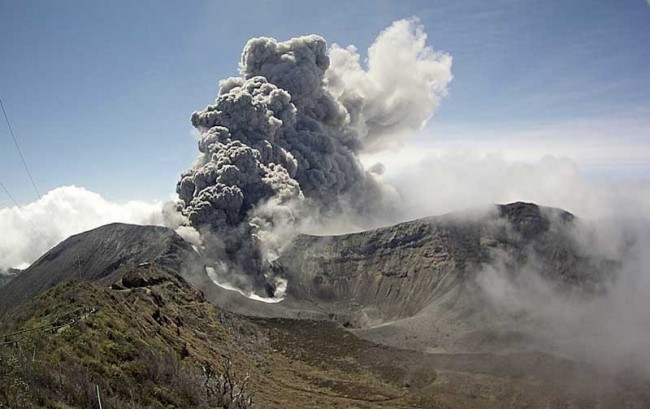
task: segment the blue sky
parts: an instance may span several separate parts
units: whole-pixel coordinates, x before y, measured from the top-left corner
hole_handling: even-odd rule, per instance
[[[242,47],[249,38],[262,35],[283,39],[310,33],[321,34],[329,43],[354,44],[363,53],[381,30],[397,19],[417,16],[426,28],[429,44],[454,56],[453,79],[448,94],[429,126],[414,138],[415,146],[466,144],[492,146],[500,139],[531,156],[545,145],[563,155],[579,157],[582,151],[598,151],[583,161],[584,167],[598,177],[649,178],[650,112],[650,7],[645,0],[449,1],[273,1],[173,1],[58,1],[54,2],[0,0],[0,92],[32,173],[42,193],[61,185],[76,184],[115,200],[165,200],[172,196],[178,175],[190,165],[197,153],[189,116],[215,99],[218,80],[235,74]],[[0,123],[0,179],[22,204],[36,199],[5,124]],[[11,203],[0,193],[0,208]]]

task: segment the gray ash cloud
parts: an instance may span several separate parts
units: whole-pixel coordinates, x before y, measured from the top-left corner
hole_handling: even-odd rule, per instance
[[[269,38],[252,38],[244,48],[240,63],[241,76],[221,81],[216,103],[192,114],[192,124],[199,132],[199,157],[194,165],[182,174],[177,186],[180,211],[198,231],[218,236],[218,257],[229,261],[228,269],[254,277],[255,285],[271,281],[274,274],[269,268],[268,246],[260,242],[272,235],[268,232],[294,222],[306,214],[318,218],[346,212],[362,216],[391,211],[391,190],[381,179],[379,172],[365,170],[358,155],[366,149],[376,150],[403,137],[404,133],[421,127],[432,114],[451,79],[449,56],[433,52],[425,43],[426,36],[416,20],[398,21],[383,32],[369,51],[368,69],[364,70],[359,63],[359,56],[354,48],[328,47],[324,39],[315,35],[299,37],[282,42]]]

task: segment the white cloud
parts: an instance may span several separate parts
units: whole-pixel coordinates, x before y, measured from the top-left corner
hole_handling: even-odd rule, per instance
[[[462,151],[450,151],[441,153],[430,153],[415,159],[410,166],[388,176],[401,193],[404,203],[409,203],[403,217],[409,218],[428,216],[469,207],[517,201],[526,201],[565,209],[583,218],[608,218],[623,214],[647,218],[645,210],[650,208],[650,180],[624,181],[593,180],[585,177],[575,162],[567,158],[546,155],[538,160],[524,161],[510,160],[500,154],[481,154]]]
[[[140,224],[162,224],[162,204],[158,202],[131,201],[123,203],[116,203],[107,200],[100,195],[76,186],[63,186],[50,191],[39,200],[19,208],[15,207],[0,209],[0,268],[17,267],[25,267],[62,240],[72,235],[112,222],[120,222]]]
[[[476,275],[490,302],[518,317],[524,316],[531,326],[517,327],[542,345],[564,356],[586,361],[605,369],[618,370],[635,369],[650,373],[650,285],[650,213],[650,175],[643,173],[623,178],[602,178],[586,177],[584,164],[602,157],[618,158],[622,164],[643,157],[647,151],[647,142],[633,138],[621,143],[621,134],[611,138],[583,138],[576,134],[563,142],[553,131],[546,138],[513,144],[508,139],[500,140],[431,144],[429,149],[412,148],[381,158],[377,157],[365,158],[367,165],[378,159],[386,164],[386,177],[397,187],[405,204],[402,220],[428,216],[466,208],[521,201],[562,208],[574,213],[579,219],[575,233],[577,242],[584,254],[616,260],[621,264],[613,272],[617,274],[601,295],[584,298],[585,293],[556,291],[555,283],[546,282],[533,261],[513,275],[504,267],[507,261],[497,257]],[[578,162],[566,156],[553,156],[545,153],[562,151],[557,147],[563,147],[566,154],[584,154]]]
[[[363,149],[369,151],[378,150],[401,144],[412,131],[422,128],[437,109],[442,98],[447,95],[447,88],[452,78],[451,70],[452,58],[449,54],[437,51],[426,44],[427,38],[424,28],[416,18],[406,20],[399,20],[381,32],[369,49],[366,64],[362,64],[360,55],[354,45],[343,48],[334,43],[329,52],[331,63],[326,75],[328,90],[343,103],[351,114],[353,123],[357,125],[363,137]]]
[[[650,123],[642,113],[635,113],[627,117],[607,118],[597,118],[540,124],[456,125],[433,124],[414,138],[402,150],[366,155],[362,158],[366,166],[379,162],[384,163],[388,172],[401,171],[413,163],[426,157],[449,153],[465,153],[475,155],[498,154],[508,161],[535,162],[547,155],[571,158],[580,169],[588,171],[603,170],[598,174],[605,175],[625,174],[629,170],[650,170]]]
[[[385,165],[384,176],[402,192],[403,200],[409,206],[404,217],[426,216],[468,207],[492,203],[505,203],[519,200],[563,208],[583,217],[604,217],[617,213],[633,213],[641,217],[646,217],[644,209],[650,208],[650,145],[647,135],[650,130],[650,123],[634,115],[627,118],[608,118],[561,122],[534,126],[514,125],[496,127],[450,126],[436,126],[421,132],[406,148],[389,152],[363,155],[361,160],[367,168],[376,163]]]

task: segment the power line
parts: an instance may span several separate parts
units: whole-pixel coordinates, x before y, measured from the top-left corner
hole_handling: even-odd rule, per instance
[[[46,244],[48,243],[43,233],[27,216],[8,189],[0,180],[0,185],[7,195],[9,197],[25,220],[30,224],[32,228],[38,235],[41,240]]]
[[[0,181],[0,185],[3,189],[7,195],[18,209],[20,209],[20,207],[15,199],[11,194],[5,185],[1,182]]]
[[[11,135],[15,144],[17,150],[30,180],[33,187],[39,199],[41,199],[41,195],[31,174],[19,145],[16,137],[10,122],[3,103],[0,96],[0,106],[2,110],[3,114]]]

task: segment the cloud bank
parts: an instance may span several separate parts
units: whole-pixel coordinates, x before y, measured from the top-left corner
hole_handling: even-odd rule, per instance
[[[648,220],[646,209],[650,208],[650,179],[609,180],[588,178],[576,163],[569,158],[546,155],[536,160],[511,160],[498,153],[486,154],[453,149],[427,155],[416,159],[394,172],[387,171],[386,178],[397,187],[404,204],[402,217],[407,219],[439,214],[463,208],[518,201],[526,201],[567,210],[584,219],[615,219],[624,216]]]
[[[139,224],[162,224],[161,204],[138,201],[131,201],[124,203],[116,203],[107,200],[100,195],[76,186],[63,186],[50,191],[39,200],[19,208],[13,207],[0,209],[0,269],[6,269],[11,267],[24,268],[34,261],[52,247],[69,236],[112,222],[119,222]]]
[[[594,293],[587,289],[587,285],[581,282],[570,291],[562,288],[560,280],[547,280],[541,272],[542,266],[536,264],[534,260],[513,273],[505,267],[509,261],[503,254],[494,254],[491,262],[485,264],[477,274],[477,283],[497,311],[509,313],[512,317],[525,317],[526,325],[520,325],[518,329],[541,347],[561,356],[588,363],[594,367],[609,372],[641,374],[645,378],[650,377],[650,316],[647,312],[650,308],[650,260],[647,249],[650,245],[650,222],[646,219],[632,215],[619,215],[618,219],[578,220],[572,233],[583,254],[592,260],[605,259],[612,261],[612,266],[604,271],[605,280],[595,279],[599,289]],[[597,273],[595,265],[592,274]]]

